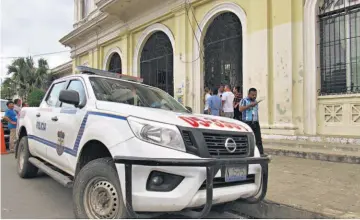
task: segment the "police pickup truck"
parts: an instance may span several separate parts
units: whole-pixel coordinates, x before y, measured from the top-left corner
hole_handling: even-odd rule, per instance
[[[33,108],[23,108],[18,119],[16,153],[18,174],[22,178],[31,178],[36,176],[39,169],[73,191],[74,213],[76,218],[146,218],[166,213],[174,213],[193,218],[206,217],[213,205],[223,208],[232,202],[241,200],[245,202],[256,203],[264,199],[267,189],[269,156],[259,154],[251,128],[242,122],[227,118],[192,113],[191,108],[185,107],[164,91],[144,84],[140,78],[133,77],[80,66],[76,68],[80,73],[62,78],[53,82],[39,107]]]

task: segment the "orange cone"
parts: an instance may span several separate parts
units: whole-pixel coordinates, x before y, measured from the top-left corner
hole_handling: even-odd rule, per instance
[[[0,141],[1,147],[1,155],[6,154],[7,154],[6,147],[4,132],[3,125],[1,122],[1,134],[0,139],[1,137]]]

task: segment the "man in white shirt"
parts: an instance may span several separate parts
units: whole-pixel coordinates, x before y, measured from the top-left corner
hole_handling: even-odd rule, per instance
[[[20,112],[22,107],[22,103],[21,99],[15,99],[14,102],[15,106],[14,104],[14,109],[17,114],[19,115]]]
[[[234,108],[233,104],[234,98],[235,97],[233,93],[232,93],[229,85],[226,85],[225,87],[225,91],[222,95],[222,104],[223,108],[224,116],[230,118],[234,118]]]
[[[210,90],[207,86],[205,89],[205,94],[206,92],[204,102],[205,105],[204,110],[204,114],[209,114],[208,110],[209,108],[209,98],[211,97]]]

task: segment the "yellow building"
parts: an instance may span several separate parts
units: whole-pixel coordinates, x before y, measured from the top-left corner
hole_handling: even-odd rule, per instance
[[[304,139],[312,141],[345,142],[360,144],[360,0],[75,0],[74,29],[59,41],[72,49],[73,66],[82,65],[143,77],[145,82],[165,90],[199,114],[203,110],[204,86],[212,87],[226,84],[242,86],[245,96],[250,87],[258,88],[258,97],[264,99],[259,106],[260,121],[264,138],[276,140],[280,139],[295,140]]]

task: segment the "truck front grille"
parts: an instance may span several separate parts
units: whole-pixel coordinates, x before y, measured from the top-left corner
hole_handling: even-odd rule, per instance
[[[249,143],[248,136],[246,135],[229,135],[210,133],[203,133],[204,138],[210,155],[213,157],[238,157],[247,156],[249,153]],[[225,147],[225,143],[228,138],[232,138],[236,144],[236,148],[235,152],[229,152]]]

